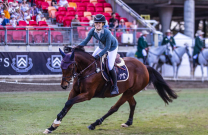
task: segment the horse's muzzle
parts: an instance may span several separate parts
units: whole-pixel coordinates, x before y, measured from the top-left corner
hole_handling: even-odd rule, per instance
[[[63,86],[63,85],[60,86],[64,89],[67,89],[69,87],[67,85]]]

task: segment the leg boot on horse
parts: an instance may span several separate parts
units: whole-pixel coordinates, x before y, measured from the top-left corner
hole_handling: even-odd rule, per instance
[[[119,94],[119,90],[117,86],[117,75],[115,69],[115,67],[113,67],[113,69],[109,71],[111,77],[113,81],[113,85],[111,89],[111,94],[114,95]]]

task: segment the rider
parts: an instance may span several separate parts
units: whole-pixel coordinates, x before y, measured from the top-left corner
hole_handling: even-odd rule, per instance
[[[147,55],[148,45],[146,38],[146,37],[149,33],[145,30],[144,31],[143,29],[142,34],[138,41],[137,51],[135,55],[138,57],[136,58],[143,58],[143,64],[146,64]]]
[[[110,75],[113,81],[113,84],[111,92],[112,96],[114,94],[119,94],[119,91],[117,85],[117,77],[116,72],[114,66],[115,61],[118,49],[118,43],[117,39],[113,36],[109,30],[105,28],[104,27],[106,21],[105,16],[101,14],[97,14],[94,18],[94,27],[89,31],[88,35],[85,40],[80,43],[79,45],[84,46],[89,42],[92,37],[92,36],[98,40],[99,42],[99,47],[97,47],[92,55],[95,59],[96,60],[97,60],[101,57],[108,51],[108,64]]]
[[[176,47],[176,44],[174,39],[171,35],[171,31],[168,29],[166,32],[166,36],[163,38],[162,45],[167,45],[168,43],[168,46],[171,46],[170,50],[171,52],[170,53],[172,54],[172,49],[173,51]],[[168,63],[172,64],[171,61],[171,55],[166,52],[165,54],[166,60],[166,62],[170,62]]]
[[[193,54],[193,65],[194,69],[196,66],[196,62],[199,54],[204,48],[202,47],[204,47],[203,42],[203,34],[205,33],[200,30],[198,30],[196,34],[195,43]]]

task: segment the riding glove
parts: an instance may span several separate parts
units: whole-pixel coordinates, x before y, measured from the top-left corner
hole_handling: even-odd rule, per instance
[[[98,55],[97,54],[94,58],[96,59],[94,60],[97,60],[101,57]]]

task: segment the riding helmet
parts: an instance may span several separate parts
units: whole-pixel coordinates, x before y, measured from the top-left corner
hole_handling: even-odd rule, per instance
[[[94,22],[101,22],[105,23],[106,21],[105,16],[101,14],[97,14],[94,18]]]

